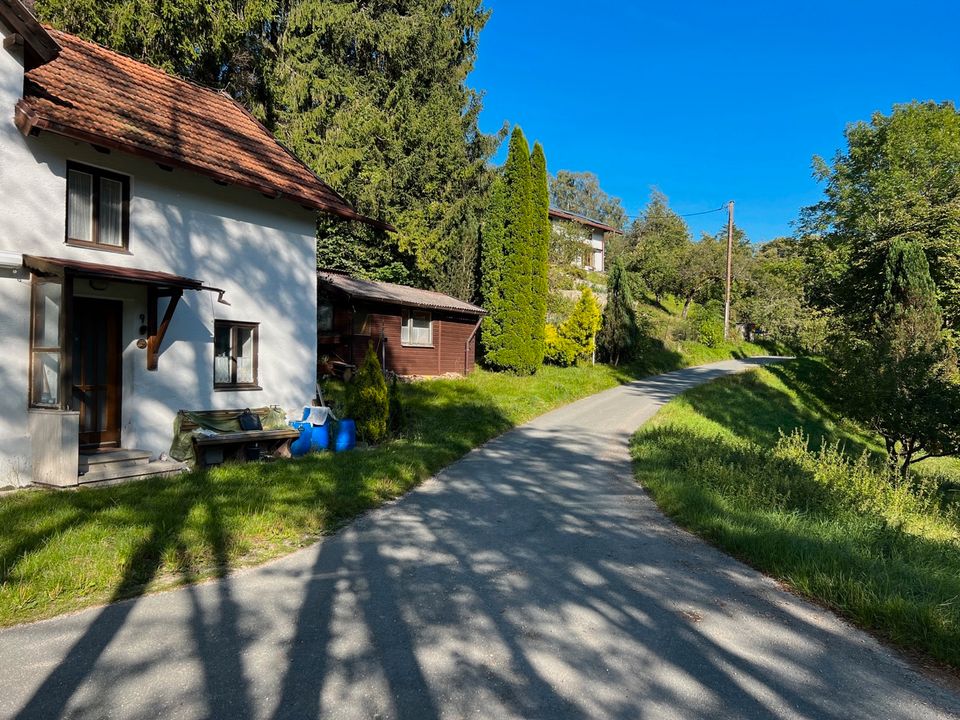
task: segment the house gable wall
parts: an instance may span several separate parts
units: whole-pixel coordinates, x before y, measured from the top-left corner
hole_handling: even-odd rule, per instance
[[[103,264],[162,271],[193,278],[224,291],[229,306],[216,303],[217,293],[185,290],[162,345],[157,372],[146,370],[146,351],[137,347],[146,313],[146,289],[142,286],[111,282],[106,290],[98,290],[78,279],[75,294],[123,300],[123,376],[122,445],[161,453],[169,448],[176,409],[236,408],[277,404],[288,410],[308,402],[313,395],[316,360],[315,214],[287,201],[268,199],[251,190],[220,186],[205,177],[185,171],[166,172],[151,162],[117,152],[101,154],[88,145],[46,134],[25,139],[13,124],[13,108],[22,91],[22,68],[18,57],[0,49],[0,194],[4,199],[4,222],[0,228],[0,251],[67,258]],[[131,175],[129,254],[65,245],[66,166],[68,159]],[[15,439],[0,447],[0,487],[10,481],[12,465],[24,465],[29,452],[23,448],[27,424],[27,383],[29,274],[0,269],[0,336],[8,358],[1,370],[6,391],[0,398],[0,434]],[[260,322],[259,382],[263,391],[213,391],[213,329],[215,319]]]

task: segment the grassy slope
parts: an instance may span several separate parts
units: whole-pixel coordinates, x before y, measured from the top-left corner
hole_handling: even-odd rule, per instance
[[[0,625],[9,625],[226,572],[229,568],[256,563],[291,551],[340,526],[355,515],[403,493],[483,442],[552,408],[642,375],[747,353],[759,354],[762,348],[746,345],[709,349],[690,344],[687,352],[657,351],[635,366],[617,369],[602,365],[563,369],[546,366],[532,379],[479,371],[466,379],[419,382],[403,386],[410,421],[406,436],[371,450],[311,456],[299,460],[222,468],[168,480],[155,480],[131,485],[67,493],[27,492],[0,497]]]
[[[633,448],[637,477],[670,516],[715,544],[905,648],[919,651],[960,668],[960,512],[941,509],[935,499],[924,499],[905,489],[893,490],[863,465],[845,464],[842,457],[825,463],[806,453],[776,453],[779,436],[798,428],[811,437],[811,447],[838,442],[848,456],[881,454],[877,440],[845,422],[824,403],[817,390],[825,384],[826,369],[816,361],[802,360],[699,387],[672,402],[635,437]],[[960,462],[941,462],[935,469],[960,479]]]

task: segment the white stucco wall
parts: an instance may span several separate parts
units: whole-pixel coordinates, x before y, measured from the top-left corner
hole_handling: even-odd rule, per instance
[[[22,71],[17,58],[0,49],[0,184],[4,221],[0,226],[0,250],[168,272],[189,277],[225,290],[229,307],[216,302],[216,293],[185,291],[163,344],[157,372],[146,371],[146,351],[135,347],[147,312],[145,287],[111,282],[105,291],[93,290],[85,281],[77,281],[74,294],[123,300],[123,364],[122,446],[159,453],[169,448],[176,409],[240,408],[276,404],[288,410],[308,402],[314,393],[316,358],[316,256],[314,214],[289,201],[268,199],[251,190],[219,186],[207,178],[185,171],[165,172],[152,163],[120,153],[101,154],[88,145],[49,135],[24,138],[13,124],[13,108],[21,93]],[[65,245],[66,163],[68,159],[131,175],[129,255]],[[9,278],[0,268],[0,335],[6,360],[2,367],[4,391],[0,400],[0,486],[12,481],[11,470],[29,457],[29,443],[24,444],[26,429],[29,277]],[[215,318],[260,323],[259,382],[263,391],[213,391],[213,331]]]

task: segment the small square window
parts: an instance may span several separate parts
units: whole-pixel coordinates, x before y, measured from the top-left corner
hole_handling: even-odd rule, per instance
[[[219,320],[215,322],[214,345],[214,387],[218,389],[259,389],[258,378],[259,326],[255,323],[245,323]]]
[[[115,250],[125,250],[128,246],[129,224],[129,177],[97,168],[70,162],[67,166],[67,204],[66,239],[68,243]]]
[[[409,346],[432,347],[432,318],[430,312],[416,311],[404,311],[402,316],[401,335],[401,345]]]

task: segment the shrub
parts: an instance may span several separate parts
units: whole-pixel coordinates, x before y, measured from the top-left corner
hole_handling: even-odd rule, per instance
[[[600,308],[590,288],[585,287],[567,319],[557,327],[551,324],[546,326],[545,336],[546,348],[545,360],[561,366],[568,366],[591,359],[595,350],[596,334],[600,328],[601,316]]]
[[[708,347],[714,348],[720,346],[724,340],[724,330],[722,314],[717,315],[716,308],[710,305],[696,307],[691,314],[690,323],[695,332],[697,341]]]
[[[558,365],[564,367],[572,365],[576,362],[578,351],[577,345],[572,341],[559,334],[557,326],[551,324],[547,324],[545,330],[545,359],[552,364]]]
[[[387,437],[390,398],[388,388],[372,342],[371,342],[362,363],[349,388],[349,411],[356,423],[358,435],[367,442],[376,444]]]

